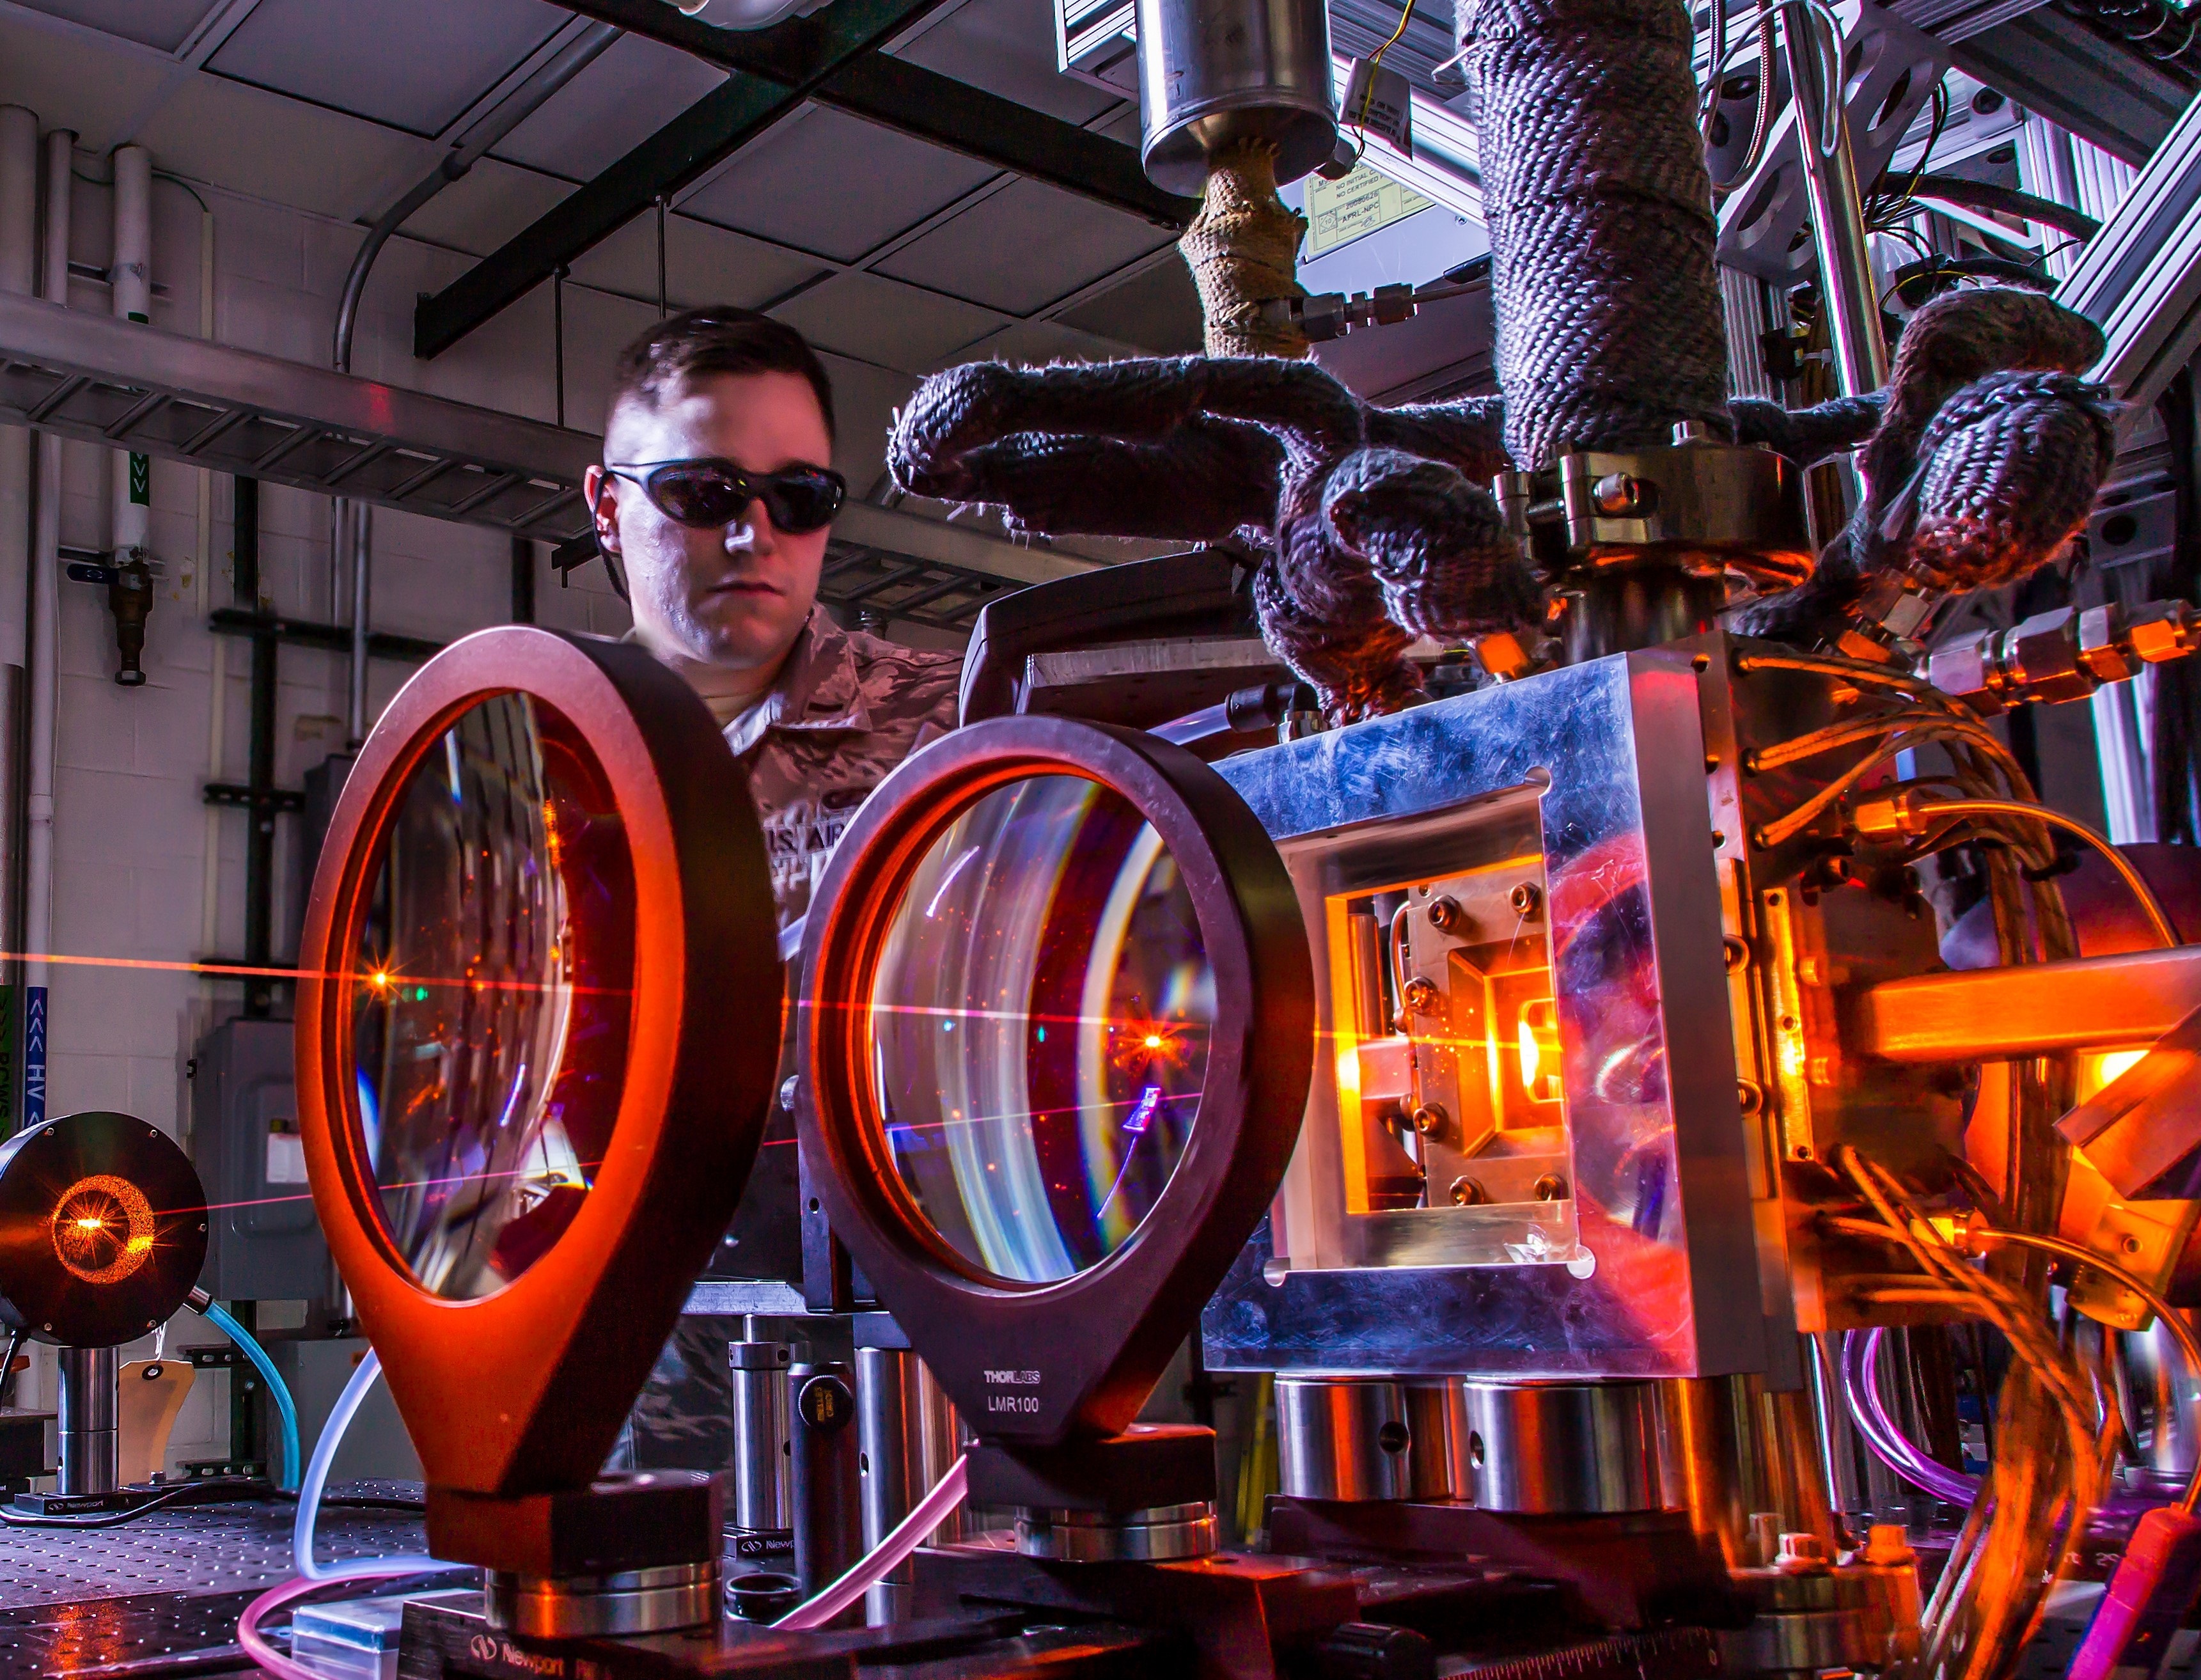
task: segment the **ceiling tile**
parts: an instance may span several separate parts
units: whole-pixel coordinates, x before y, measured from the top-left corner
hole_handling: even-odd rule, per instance
[[[676,214],[667,220],[666,261],[671,303],[675,308],[722,303],[757,308],[784,296],[824,271],[813,260]],[[652,300],[658,288],[655,214],[646,212],[572,264],[572,277],[577,283]]]
[[[881,273],[1016,314],[1029,314],[1170,242],[1171,235],[1136,218],[1030,179],[1020,179],[989,196],[877,265]]]
[[[1119,101],[1090,85],[1063,74],[1056,68],[1052,0],[969,0],[897,52],[897,56],[1035,109],[1082,124]]]
[[[1131,277],[1055,318],[1064,325],[1161,355],[1197,354],[1203,349],[1204,318],[1200,297],[1186,265],[1173,256],[1158,261]]]
[[[372,123],[211,76],[190,76],[138,136],[164,169],[305,210],[349,219],[374,185],[398,168],[427,169],[435,154],[428,144]]]
[[[833,386],[836,424],[833,465],[848,479],[853,495],[867,496],[883,476],[886,441],[897,408],[907,401],[916,381],[907,375],[828,354],[821,356]]]
[[[478,256],[494,251],[551,209],[572,190],[567,182],[485,157],[467,174],[444,189],[402,225],[408,234]]]
[[[438,133],[475,99],[538,48],[569,15],[539,0],[264,0],[217,51],[208,67],[221,75],[425,134]]]
[[[98,30],[166,51],[173,51],[218,0],[19,0],[28,9],[79,22]]]
[[[954,358],[957,361],[986,359],[1031,366],[1062,361],[1103,361],[1139,355],[1138,347],[1061,326],[1054,320],[1015,322],[985,338],[966,346]]]
[[[495,150],[497,156],[577,180],[592,179],[722,82],[723,73],[673,48],[629,34],[618,40],[570,83],[517,126]]]
[[[167,73],[158,62],[119,44],[112,47],[35,21],[0,14],[0,103],[20,104],[38,113],[43,127],[73,127],[84,147],[103,151],[113,144],[115,132],[156,91]]]
[[[1092,132],[1137,149],[1142,143],[1142,112],[1135,100],[1106,120],[1094,125]]]
[[[862,256],[987,181],[998,173],[988,166],[839,112],[813,107],[766,132],[679,206],[690,214],[845,261]]]
[[[994,329],[999,319],[989,311],[868,273],[854,272],[835,276],[773,309],[773,314],[796,328],[818,346],[853,358],[913,373],[924,372],[956,350]]]

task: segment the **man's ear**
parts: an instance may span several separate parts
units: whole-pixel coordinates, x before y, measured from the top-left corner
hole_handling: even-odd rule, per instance
[[[601,466],[593,465],[587,469],[583,485],[584,501],[590,510],[599,549],[608,555],[620,553],[617,515],[617,480]]]

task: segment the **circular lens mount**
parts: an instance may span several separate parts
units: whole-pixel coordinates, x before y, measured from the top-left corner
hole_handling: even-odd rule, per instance
[[[299,1119],[317,1212],[434,1489],[501,1496],[588,1486],[738,1201],[761,1137],[780,1047],[782,988],[768,863],[742,774],[705,707],[683,681],[639,649],[512,626],[464,637],[426,665],[395,698],[359,752],[325,842],[302,940],[296,1027]]]
[[[1185,749],[1144,733],[1064,719],[1018,715],[970,725],[912,757],[874,792],[838,845],[807,920],[798,1007],[799,1132],[831,1227],[980,1436],[1036,1444],[1118,1433],[1128,1425],[1274,1196],[1299,1132],[1313,1055],[1313,986],[1301,912],[1281,859],[1252,811],[1218,774]]]
[[[180,1309],[204,1262],[209,1214],[202,1184],[185,1153],[159,1129],[132,1115],[94,1110],[62,1118],[17,1135],[0,1148],[0,1322],[45,1342],[82,1348],[115,1346],[145,1335]]]

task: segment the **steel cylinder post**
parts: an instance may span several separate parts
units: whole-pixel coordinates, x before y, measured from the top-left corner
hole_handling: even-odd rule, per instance
[[[1388,1379],[1280,1378],[1276,1383],[1281,1492],[1294,1497],[1354,1501],[1402,1500],[1413,1491],[1409,1451],[1412,1439],[1405,1388]]]
[[[1768,1564],[1753,1535],[1752,1518],[1778,1513],[1778,1524],[1759,1524],[1774,1533],[1810,1533],[1833,1542],[1826,1471],[1810,1396],[1805,1390],[1770,1392],[1758,1376],[1674,1379],[1659,1384],[1666,1498],[1688,1511],[1698,1532],[1717,1537],[1731,1569]]]
[[[957,1414],[918,1355],[907,1348],[862,1348],[856,1354],[863,1544],[866,1549],[877,1546],[952,1466],[960,1445]],[[915,1565],[907,1561],[866,1591],[866,1617],[872,1626],[907,1618],[910,1613]],[[937,1530],[932,1539],[957,1537],[960,1519],[951,1518],[944,1536]]]
[[[1822,307],[1827,317],[1835,373],[1842,396],[1855,396],[1877,391],[1886,384],[1889,367],[1849,133],[1842,115],[1840,85],[1822,85],[1822,64],[1810,32],[1822,26],[1815,15],[1798,7],[1783,12],[1781,25],[1787,66],[1794,94],[1795,132],[1810,203],[1812,235],[1820,262]],[[1834,144],[1829,150],[1821,144],[1831,131]]]
[[[1482,1508],[1527,1514],[1605,1514],[1657,1509],[1662,1503],[1656,1389],[1647,1381],[1610,1381],[1590,1383],[1463,1383],[1459,1385],[1468,1435],[1465,1456],[1473,1476],[1473,1499]]]
[[[117,1352],[112,1347],[99,1348],[63,1348],[58,1351],[59,1390],[60,1492],[66,1495],[109,1493],[118,1485],[119,1466]]]
[[[741,1536],[737,1553],[746,1561],[764,1567],[766,1556],[784,1550],[790,1522],[788,1483],[790,1447],[789,1373],[791,1360],[790,1344],[776,1341],[747,1340],[729,1344],[733,1452],[731,1497],[735,1524]]]
[[[790,1368],[790,1495],[795,1571],[805,1600],[823,1590],[857,1561],[863,1550],[860,1489],[860,1441],[853,1371],[846,1363],[796,1364]],[[831,1625],[863,1625],[863,1608],[853,1607]]]

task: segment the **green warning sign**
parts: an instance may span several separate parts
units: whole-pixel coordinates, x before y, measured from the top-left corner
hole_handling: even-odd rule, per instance
[[[150,505],[150,456],[132,452],[129,456],[129,500],[134,505]]]
[[[1311,260],[1429,208],[1434,201],[1384,176],[1364,162],[1342,180],[1332,182],[1313,174],[1306,179],[1305,212],[1310,226],[1301,260]]]

